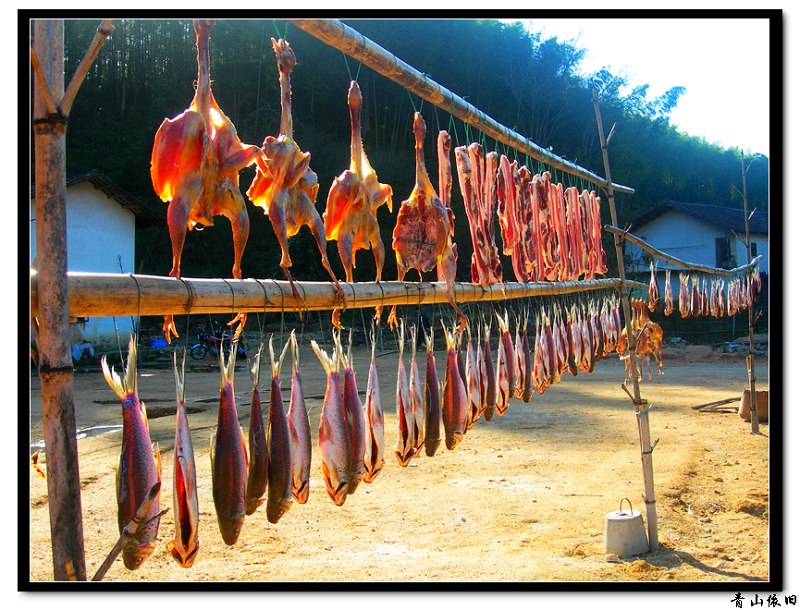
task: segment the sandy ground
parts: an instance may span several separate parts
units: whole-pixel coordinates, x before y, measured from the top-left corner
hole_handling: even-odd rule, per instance
[[[398,429],[394,401],[397,352],[381,354],[378,360],[387,435],[386,467],[372,485],[362,484],[341,508],[334,505],[325,492],[315,438],[325,381],[321,366],[308,347],[302,353],[302,371],[314,445],[310,498],[306,505],[295,504],[277,525],[268,524],[263,508],[246,520],[239,541],[229,548],[221,540],[212,503],[209,440],[216,425],[219,375],[211,356],[187,372],[187,397],[196,455],[201,514],[199,555],[191,569],[180,568],[165,548],[173,535],[172,492],[172,450],[174,430],[174,381],[170,368],[140,366],[139,393],[148,405],[152,438],[161,448],[164,474],[161,505],[171,510],[162,518],[157,551],[136,571],[126,571],[119,557],[106,576],[107,581],[551,581],[748,581],[769,579],[769,424],[762,424],[759,436],[734,412],[703,413],[691,407],[739,395],[748,379],[743,357],[711,356],[701,348],[686,348],[665,357],[665,374],[643,382],[642,393],[656,408],[649,415],[652,439],[657,439],[654,465],[660,551],[609,562],[604,549],[604,517],[628,497],[636,510],[644,513],[642,472],[635,415],[620,387],[624,371],[617,358],[606,357],[590,375],[568,376],[527,404],[513,400],[505,417],[479,422],[453,452],[442,447],[433,458],[421,456],[402,469],[393,456]],[[74,375],[78,431],[100,426],[78,440],[87,574],[93,575],[116,541],[115,472],[121,441],[119,404],[97,369]],[[53,579],[46,482],[30,470],[31,581]],[[239,419],[246,431],[251,384],[244,362],[235,372]],[[32,376],[31,445],[43,439],[38,376]],[[356,372],[363,397],[369,353],[361,347],[355,351]],[[768,365],[765,357],[757,362],[758,389],[768,389]],[[444,354],[439,350],[436,358],[441,371]],[[262,401],[269,399],[262,382]],[[288,366],[282,374],[288,388]]]

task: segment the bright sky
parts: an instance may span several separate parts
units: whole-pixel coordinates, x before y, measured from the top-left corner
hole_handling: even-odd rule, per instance
[[[567,41],[573,41],[587,52],[580,71],[587,74],[607,66],[613,74],[626,75],[633,86],[649,84],[648,98],[658,97],[674,85],[687,88],[671,115],[671,123],[681,131],[727,147],[741,148],[752,153],[769,154],[769,35],[767,19],[597,19],[576,19],[528,20],[529,29]]]

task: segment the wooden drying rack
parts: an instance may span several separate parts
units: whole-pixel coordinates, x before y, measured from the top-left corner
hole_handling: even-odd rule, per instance
[[[58,102],[63,90],[63,21],[42,19],[36,25],[30,52],[33,71],[36,179],[38,273],[31,276],[31,315],[40,317],[39,336],[40,377],[48,470],[48,490],[55,581],[86,579],[74,410],[73,383],[68,336],[68,316],[151,314],[280,310],[298,306],[286,281],[179,279],[138,275],[66,273],[65,127],[71,103],[86,71],[113,27],[109,20],[103,21],[65,96]],[[492,138],[568,174],[581,177],[605,190],[615,220],[613,192],[634,193],[633,188],[615,184],[550,152],[498,122],[338,20],[294,20],[294,25],[340,50]],[[468,284],[456,284],[456,301],[493,301],[558,294],[565,294],[610,288],[624,294],[628,288],[647,289],[644,284],[626,281],[622,269],[619,278],[557,283],[506,284],[484,287]],[[447,302],[443,284],[433,283],[386,282],[376,283],[342,284],[347,308]],[[294,282],[305,299],[303,309],[335,309],[343,304],[330,282]],[[631,324],[627,299],[623,299],[626,328]],[[657,535],[650,535],[651,549],[657,548]],[[647,526],[655,533],[654,513]],[[607,142],[601,131],[604,153]],[[652,476],[645,485],[652,489]],[[610,175],[606,158],[606,175]]]

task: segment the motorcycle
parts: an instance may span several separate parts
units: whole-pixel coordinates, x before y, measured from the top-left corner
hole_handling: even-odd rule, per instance
[[[197,335],[197,342],[190,349],[190,356],[196,360],[201,360],[205,358],[209,352],[214,356],[218,355],[221,348],[225,357],[229,356],[232,340],[232,334],[227,332],[215,325],[214,333],[209,335],[201,328]],[[246,358],[247,354],[241,339],[237,344],[237,358]]]

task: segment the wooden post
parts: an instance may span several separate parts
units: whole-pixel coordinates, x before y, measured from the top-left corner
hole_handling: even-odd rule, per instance
[[[635,336],[631,326],[631,307],[625,287],[626,280],[621,235],[615,234],[614,240],[620,280],[620,294],[627,333],[627,357],[632,366],[633,373],[631,380],[633,392],[631,397],[634,407],[639,435],[644,484],[644,499],[646,511],[649,546],[651,552],[659,549],[652,458],[653,445],[650,440],[649,413],[646,400],[641,399],[637,368],[635,361]],[[592,95],[603,159],[606,179],[606,189],[609,202],[612,224],[618,226],[614,196],[614,186],[612,182],[607,148],[608,143],[603,126],[596,91],[592,90]]]
[[[34,80],[34,107],[33,122],[35,165],[36,254],[39,293],[38,324],[38,344],[47,473],[48,499],[55,580],[86,579],[74,405],[72,360],[68,340],[69,327],[66,274],[67,270],[65,147],[66,118],[60,111],[48,112],[49,100],[61,100],[64,90],[63,22],[59,20],[34,20],[33,25],[34,48],[44,84]]]
[[[749,338],[749,353],[746,360],[748,371],[750,395],[751,434],[759,434],[759,425],[757,409],[756,384],[755,373],[754,328],[754,316],[752,302],[748,308]],[[744,153],[740,150],[742,174],[743,190],[744,223],[745,229],[745,245],[747,252],[747,259],[752,256],[749,226],[749,215],[746,185],[746,172],[744,162]]]
[[[37,290],[38,309],[32,314],[36,319],[47,471],[48,499],[55,580],[86,580],[74,401],[72,360],[69,343],[69,327],[67,266],[65,141],[68,115],[80,86],[103,43],[114,29],[109,19],[102,22],[65,93],[64,84],[64,26],[61,20],[35,19],[33,23],[33,41],[30,54],[32,68],[35,75],[33,112]]]

